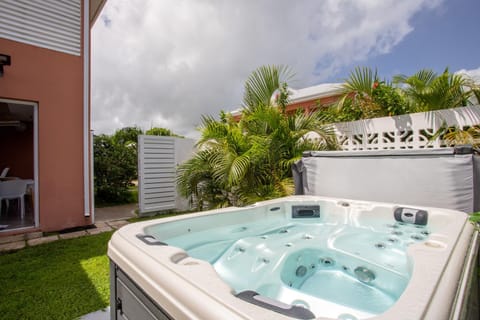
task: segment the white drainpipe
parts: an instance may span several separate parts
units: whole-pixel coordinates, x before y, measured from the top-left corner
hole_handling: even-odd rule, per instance
[[[90,100],[90,35],[89,8],[89,0],[83,0],[84,15],[83,36],[83,45],[84,67],[83,65],[84,72],[83,87],[84,85],[83,96],[83,159],[84,193],[84,214],[87,218],[91,215],[90,206],[90,180],[91,176],[90,167],[90,130],[89,126],[90,122],[89,104]]]

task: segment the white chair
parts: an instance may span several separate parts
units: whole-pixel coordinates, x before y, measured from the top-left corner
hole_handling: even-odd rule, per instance
[[[18,199],[20,202],[21,218],[23,221],[25,214],[25,203],[24,198],[27,188],[28,180],[16,179],[18,180],[11,180],[0,182],[0,212],[1,214],[2,202],[4,200],[6,200],[6,208],[8,213],[9,200],[13,200]]]
[[[8,172],[10,168],[9,167],[5,167],[0,174],[0,178],[4,178],[6,177]]]

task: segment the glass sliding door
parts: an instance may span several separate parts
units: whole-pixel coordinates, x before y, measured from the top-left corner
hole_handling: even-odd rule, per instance
[[[38,226],[39,219],[38,214],[38,156],[37,136],[38,124],[38,107],[36,103],[13,100],[0,99],[0,218],[0,232]]]

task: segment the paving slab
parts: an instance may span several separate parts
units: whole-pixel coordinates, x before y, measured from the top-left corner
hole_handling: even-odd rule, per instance
[[[120,205],[109,207],[95,208],[95,222],[99,222],[119,220],[123,220],[134,217],[136,216],[135,211],[138,207],[138,204],[134,203],[132,204]]]
[[[22,240],[23,241],[18,241],[0,244],[0,252],[7,252],[19,250],[25,248],[26,244],[26,242]]]
[[[108,225],[115,229],[118,229],[125,225],[129,224],[129,222],[125,220],[119,220],[115,221],[111,221],[107,222]]]
[[[51,235],[53,236],[49,236],[33,239],[28,240],[27,242],[29,246],[34,246],[51,242],[56,241],[59,239],[58,235]]]
[[[0,237],[0,251],[12,251],[21,249],[27,245],[34,246],[55,241],[59,239],[68,239],[75,238],[87,235],[93,235],[114,230],[120,228],[129,223],[126,219],[136,216],[135,211],[138,207],[137,203],[117,206],[95,209],[95,215],[96,219],[95,228],[63,234],[44,237],[41,231],[27,233],[10,236]]]
[[[96,228],[100,228],[107,227],[108,225],[106,221],[104,222],[97,222],[94,224]]]
[[[88,234],[85,230],[81,230],[81,231],[72,232],[63,234],[60,234],[59,237],[61,239],[71,239],[80,237],[85,236]]]
[[[37,232],[33,232],[25,234],[25,239],[27,240],[39,238],[43,236],[43,232],[39,231]]]
[[[0,237],[0,244],[15,242],[23,240],[25,240],[25,236],[24,234],[21,234],[17,235],[3,237]]]
[[[105,226],[107,227],[98,228],[88,229],[87,232],[88,234],[93,235],[99,234],[105,232],[112,231],[113,229],[109,226]]]
[[[88,314],[81,317],[80,318],[79,320],[109,320],[110,318],[110,307],[107,307],[107,308],[96,311]]]

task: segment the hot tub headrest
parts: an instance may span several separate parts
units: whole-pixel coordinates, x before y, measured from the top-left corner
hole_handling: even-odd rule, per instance
[[[394,214],[395,220],[396,220],[400,222],[408,223],[420,225],[426,225],[428,221],[428,211],[413,208],[399,207],[398,207],[394,210]]]

